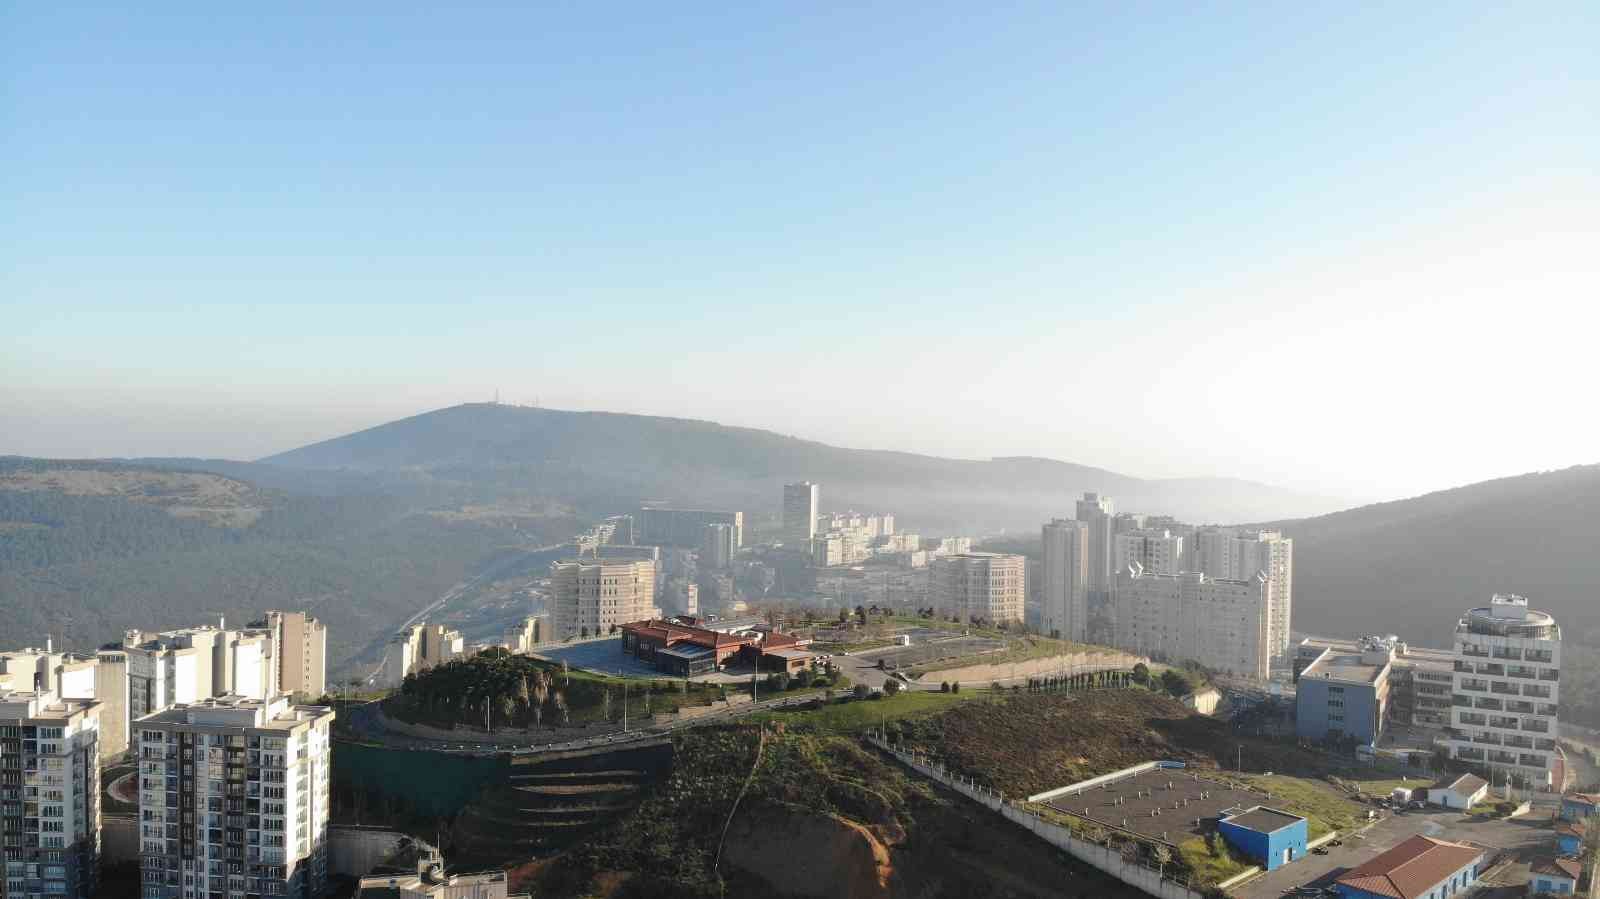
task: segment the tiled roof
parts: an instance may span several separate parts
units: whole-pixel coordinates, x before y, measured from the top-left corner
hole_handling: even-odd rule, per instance
[[[1585,835],[1587,831],[1587,825],[1585,821],[1581,820],[1557,820],[1555,827],[1555,831],[1559,834],[1576,836],[1581,837]]]
[[[1488,782],[1482,778],[1472,774],[1464,774],[1449,783],[1442,785],[1438,788],[1449,790],[1470,796],[1483,788],[1488,786]]]
[[[1372,894],[1397,899],[1417,899],[1456,871],[1468,865],[1483,855],[1484,850],[1470,846],[1437,840],[1417,834],[1396,845],[1383,853],[1337,878],[1337,883]]]
[[[1575,858],[1539,857],[1530,864],[1530,871],[1534,873],[1566,877],[1575,880],[1579,879],[1581,874],[1581,863]]]

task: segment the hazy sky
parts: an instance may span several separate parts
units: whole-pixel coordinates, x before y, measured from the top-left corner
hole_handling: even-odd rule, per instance
[[[841,443],[967,456],[1041,454],[1147,476],[1229,474],[1355,497],[1396,496],[1506,474],[1600,460],[1593,396],[1600,338],[1600,3],[1237,6],[1191,14],[1174,4],[1074,6],[744,4],[398,9],[396,4],[309,4],[287,11],[219,6],[10,4],[0,11],[0,454],[256,456],[438,406],[485,398],[708,418]]]

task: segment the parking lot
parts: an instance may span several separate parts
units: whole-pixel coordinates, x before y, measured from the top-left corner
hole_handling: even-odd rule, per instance
[[[1412,835],[1420,834],[1438,839],[1475,844],[1506,851],[1513,865],[1520,864],[1525,873],[1528,858],[1537,853],[1549,851],[1553,837],[1548,810],[1536,808],[1531,814],[1513,820],[1481,820],[1450,810],[1411,811],[1385,818],[1359,835],[1342,834],[1343,845],[1331,849],[1327,855],[1312,854],[1231,890],[1238,899],[1275,899],[1297,888],[1330,886],[1339,875],[1367,861]],[[1515,867],[1497,877],[1487,878],[1491,889],[1498,880],[1509,884],[1515,877]],[[1489,893],[1486,889],[1473,894],[1480,897]]]

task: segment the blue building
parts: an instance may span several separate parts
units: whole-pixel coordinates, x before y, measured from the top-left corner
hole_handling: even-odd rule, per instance
[[[1387,647],[1356,651],[1330,647],[1318,655],[1299,674],[1296,690],[1296,732],[1300,738],[1316,741],[1353,739],[1360,745],[1374,746],[1387,721],[1393,650]]]
[[[1485,862],[1486,849],[1415,835],[1337,878],[1335,888],[1341,899],[1448,899],[1466,891],[1475,884]]]
[[[1546,857],[1537,859],[1530,864],[1529,894],[1570,895],[1576,892],[1577,884],[1581,876],[1581,863],[1576,858],[1553,858]]]
[[[1307,854],[1308,827],[1307,818],[1257,805],[1250,810],[1219,819],[1217,829],[1225,841],[1243,855],[1261,864],[1270,872]]]
[[[1583,821],[1600,813],[1600,796],[1582,793],[1573,793],[1563,796],[1559,818],[1568,821]]]
[[[1581,854],[1582,846],[1587,829],[1586,819],[1577,820],[1558,820],[1555,825],[1556,845],[1558,855],[1567,856],[1576,856]]]

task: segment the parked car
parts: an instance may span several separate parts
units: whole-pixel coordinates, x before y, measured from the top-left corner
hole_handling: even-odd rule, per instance
[[[1408,803],[1408,808],[1415,810],[1426,810],[1426,803],[1421,800],[1413,800]]]

